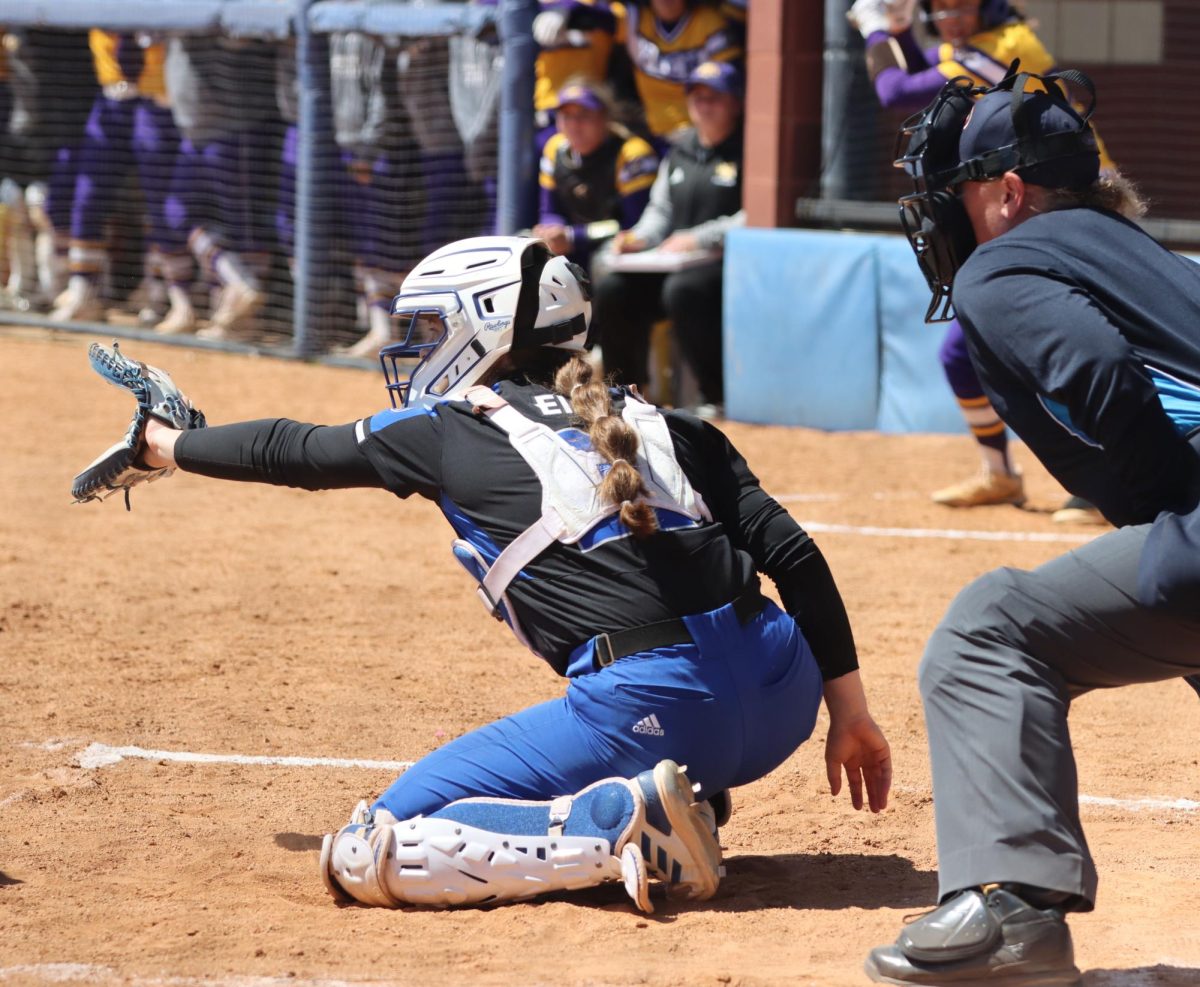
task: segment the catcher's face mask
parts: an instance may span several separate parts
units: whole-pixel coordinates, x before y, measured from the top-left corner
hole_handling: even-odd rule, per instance
[[[465,315],[461,300],[455,292],[436,292],[426,294],[400,295],[394,300],[392,310],[399,341],[381,348],[380,359],[393,407],[407,407],[414,383],[434,398],[441,398],[484,354],[471,349],[470,343],[474,334]],[[432,362],[430,357],[444,347],[442,359]]]
[[[459,396],[482,379],[501,357],[513,351],[545,346],[580,351],[586,343],[591,305],[586,273],[563,257],[553,257],[541,240],[515,237],[479,237],[451,243],[430,255],[413,269],[393,303],[392,314],[398,324],[400,341],[382,348],[380,358],[393,406],[400,407],[428,404]]]
[[[951,290],[955,274],[976,247],[976,238],[958,191],[963,182],[992,180],[1014,170],[1030,183],[1054,186],[1090,183],[1097,176],[1099,160],[1094,135],[1088,122],[1095,106],[1095,88],[1088,77],[1072,69],[1044,76],[1018,72],[1015,61],[1004,80],[991,89],[978,88],[965,76],[948,81],[931,105],[905,122],[898,136],[896,164],[913,179],[914,192],[899,199],[901,224],[933,295],[925,317],[928,323],[954,318]],[[1091,94],[1091,102],[1082,114],[1073,110],[1059,81],[1077,83]],[[1029,92],[1031,81],[1043,91]]]

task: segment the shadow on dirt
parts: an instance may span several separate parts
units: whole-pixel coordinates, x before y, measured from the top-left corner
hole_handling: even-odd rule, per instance
[[[806,910],[901,908],[923,910],[935,907],[937,894],[937,876],[934,870],[918,871],[907,858],[896,855],[828,854],[783,854],[772,856],[737,856],[726,859],[726,873],[717,900],[723,909],[736,911],[785,907]]]
[[[660,884],[651,885],[656,914],[646,917],[651,921],[671,921],[678,911],[709,910],[733,913],[772,909],[818,910],[900,908],[923,911],[934,907],[937,893],[937,871],[917,871],[910,860],[896,855],[826,854],[784,854],[772,856],[741,855],[725,859],[726,874],[715,897],[706,903],[670,902],[662,894]],[[542,901],[562,901],[588,907],[628,908],[631,904],[620,885],[611,885],[545,897]],[[1095,987],[1126,987],[1122,984],[1098,981]],[[1177,987],[1176,981],[1165,981],[1166,987]],[[1157,987],[1153,981],[1146,981],[1146,987]]]
[[[1194,987],[1200,983],[1200,968],[1188,967],[1180,967],[1158,964],[1153,966],[1124,969],[1096,969],[1085,972],[1082,983],[1084,987]]]
[[[295,852],[319,851],[322,843],[322,836],[304,834],[292,832],[283,832],[275,834],[274,839],[275,844],[284,849]]]

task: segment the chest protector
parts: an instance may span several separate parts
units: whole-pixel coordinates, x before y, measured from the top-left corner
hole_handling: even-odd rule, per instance
[[[602,501],[598,495],[607,461],[593,450],[577,448],[545,424],[526,417],[488,387],[476,386],[466,392],[465,399],[507,433],[510,442],[537,476],[542,488],[541,517],[517,537],[489,564],[474,546],[460,538],[453,543],[454,555],[480,583],[478,595],[493,617],[506,621],[522,644],[534,650],[520,626],[505,591],[525,566],[556,542],[568,545],[575,544],[599,524],[619,512],[621,505]],[[628,395],[621,416],[638,434],[637,469],[649,493],[643,500],[653,507],[683,515],[693,522],[712,520],[711,514],[677,461],[666,421],[654,406]]]

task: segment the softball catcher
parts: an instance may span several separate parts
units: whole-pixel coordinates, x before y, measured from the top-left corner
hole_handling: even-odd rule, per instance
[[[567,681],[566,694],[464,735],[421,760],[323,843],[320,874],[332,895],[371,905],[458,905],[513,901],[552,891],[621,880],[639,908],[650,911],[649,878],[663,882],[672,897],[703,900],[718,890],[721,856],[715,828],[728,816],[728,789],[760,778],[780,764],[811,734],[822,693],[831,714],[825,761],[834,795],[848,776],[854,808],[884,809],[890,785],[889,746],[868,712],[847,614],[822,554],[779,504],[769,497],[723,433],[690,415],[657,410],[629,390],[609,387],[582,358],[590,314],[589,288],[582,270],[533,239],[486,237],[456,242],[426,257],[406,279],[393,307],[401,339],[380,352],[393,408],[341,426],[323,427],[279,419],[184,430],[150,415],[137,455],[143,466],[314,489],[380,487],[402,498],[417,494],[437,502],[454,530],[453,555],[467,570],[486,609]],[[757,569],[776,581],[785,609],[761,596]]]

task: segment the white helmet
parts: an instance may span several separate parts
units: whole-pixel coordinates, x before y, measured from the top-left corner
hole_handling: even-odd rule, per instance
[[[382,348],[380,358],[394,407],[427,405],[458,396],[477,383],[502,356],[511,351],[544,346],[581,351],[586,343],[591,312],[589,279],[583,269],[561,256],[553,256],[541,240],[521,237],[484,236],[457,241],[435,251],[418,264],[405,279],[392,305],[392,315],[398,319],[401,341]],[[411,370],[396,361],[418,358]],[[409,370],[407,380],[400,380],[404,370]]]

